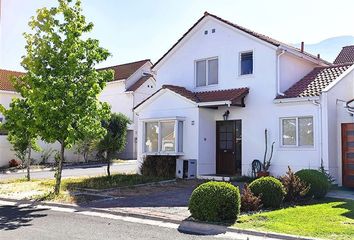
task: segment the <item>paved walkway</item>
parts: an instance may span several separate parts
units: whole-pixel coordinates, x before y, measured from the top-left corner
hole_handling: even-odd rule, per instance
[[[327,195],[327,197],[339,198],[344,199],[354,200],[354,189],[353,191],[347,190],[331,190]]]

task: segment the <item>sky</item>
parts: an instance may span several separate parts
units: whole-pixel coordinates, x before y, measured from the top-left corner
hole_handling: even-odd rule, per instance
[[[201,17],[205,11],[215,14],[225,19],[287,43],[297,43],[303,41],[307,43],[315,43],[330,37],[345,35],[354,35],[354,0],[348,0],[211,0],[82,0],[84,13],[88,20],[94,23],[95,27],[89,36],[100,40],[101,46],[108,49],[113,56],[99,66],[108,66],[145,59],[150,59],[155,62]],[[22,70],[20,64],[21,58],[25,53],[25,42],[22,34],[29,31],[28,22],[31,16],[35,15],[36,9],[47,6],[57,6],[57,0],[1,0],[0,37],[0,68],[15,70]]]

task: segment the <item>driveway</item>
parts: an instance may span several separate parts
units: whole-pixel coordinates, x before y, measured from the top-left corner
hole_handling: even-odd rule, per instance
[[[70,177],[91,176],[95,176],[102,175],[106,174],[106,164],[96,164],[94,165],[86,165],[68,166],[63,168],[62,177]],[[112,164],[111,169],[111,173],[135,173],[137,169],[137,160],[132,160],[122,163],[116,163]],[[31,173],[31,178],[37,179],[54,178],[54,170],[44,170],[42,171],[35,171]],[[0,180],[14,179],[26,177],[25,171],[20,173],[0,173]]]

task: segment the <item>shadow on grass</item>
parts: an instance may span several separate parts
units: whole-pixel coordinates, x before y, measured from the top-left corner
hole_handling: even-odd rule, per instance
[[[22,227],[26,227],[31,226],[30,222],[36,218],[46,217],[47,215],[48,214],[39,213],[48,209],[34,209],[33,207],[29,206],[24,207],[14,206],[10,206],[6,205],[4,206],[0,206],[0,231],[3,230],[14,230]]]
[[[351,219],[354,220],[354,201],[341,199],[335,199],[336,201],[345,202],[338,205],[334,206],[334,208],[339,208],[348,210],[346,212],[341,214],[341,215]]]

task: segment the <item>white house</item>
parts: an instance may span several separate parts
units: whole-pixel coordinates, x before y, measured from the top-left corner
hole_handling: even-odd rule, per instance
[[[354,149],[350,141],[351,129],[347,138],[341,134],[342,128],[354,129],[353,118],[345,104],[354,97],[354,76],[352,64],[353,58],[350,63],[337,61],[334,65],[304,51],[304,46],[298,49],[220,18],[206,12],[152,67],[156,77],[158,91],[135,108],[136,115],[139,119],[138,133],[138,159],[141,165],[146,155],[174,155],[181,159],[195,159],[197,163],[197,175],[250,175],[252,160],[257,159],[262,161],[265,149],[264,132],[268,130],[269,146],[274,141],[274,151],[270,169],[271,174],[277,176],[285,173],[289,165],[295,171],[306,168],[318,169],[323,164],[341,185],[344,178],[347,186],[354,183]]]
[[[135,159],[136,155],[137,121],[133,113],[133,108],[155,91],[156,85],[155,81],[150,71],[152,64],[150,60],[143,60],[135,62],[128,63],[110,67],[109,68],[114,70],[115,76],[113,81],[109,82],[98,98],[102,101],[107,102],[111,105],[112,112],[120,112],[126,115],[133,122],[128,126],[127,143],[125,151],[121,153],[119,157],[123,159]],[[24,73],[5,70],[0,70],[0,104],[8,108],[12,98],[19,97],[19,94],[15,92],[10,80],[10,76],[18,76]],[[6,166],[11,159],[16,158],[10,143],[7,140],[7,136],[0,133],[0,166]],[[66,151],[66,157],[67,161],[78,161],[82,160],[80,156],[74,153],[76,152],[72,150],[70,151]],[[59,144],[46,144],[42,142],[40,144],[44,150],[50,148],[59,149]],[[40,153],[35,153],[34,158],[40,158]],[[4,121],[4,120],[0,112],[0,121]]]

